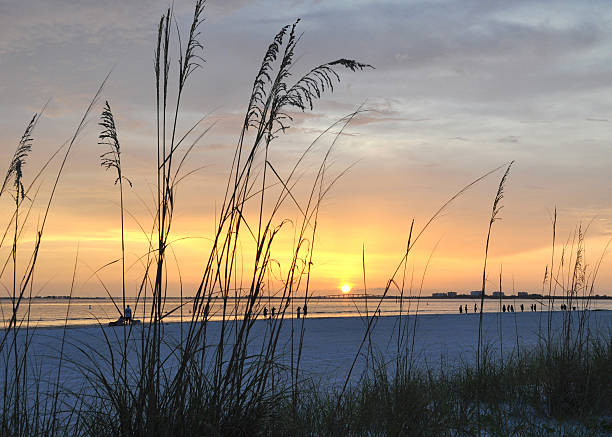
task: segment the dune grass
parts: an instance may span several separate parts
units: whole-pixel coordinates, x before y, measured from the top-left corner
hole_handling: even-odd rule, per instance
[[[611,387],[612,344],[609,337],[593,339],[587,355],[568,355],[556,344],[550,347],[553,355],[549,356],[549,348],[542,348],[529,352],[524,351],[503,361],[490,355],[484,347],[479,368],[474,364],[449,373],[415,369],[410,374],[402,372],[391,377],[388,369],[381,367],[344,393],[340,403],[337,398],[338,392],[328,392],[315,388],[301,399],[301,408],[296,422],[284,418],[287,425],[280,423],[274,425],[272,435],[413,435],[417,436],[472,435],[605,435],[612,430],[612,396]]]
[[[560,419],[580,422],[578,432],[598,432],[609,428],[600,419],[611,414],[612,338],[591,338],[583,311],[577,316],[568,311],[561,337],[549,331],[538,350],[494,359],[477,337],[478,355],[476,363],[451,373],[432,371],[414,364],[416,319],[399,318],[396,361],[385,363],[367,346],[368,371],[353,385],[350,377],[374,326],[381,300],[366,315],[363,339],[342,388],[311,387],[300,372],[305,328],[303,317],[292,330],[289,366],[279,365],[279,337],[288,311],[298,295],[304,307],[309,303],[311,266],[321,202],[344,172],[331,174],[329,160],[337,140],[362,108],[341,118],[306,147],[286,175],[270,158],[270,151],[291,125],[294,112],[312,110],[317,101],[341,79],[340,72],[370,70],[369,64],[342,58],[316,66],[294,81],[292,66],[300,38],[297,21],[280,29],[267,49],[255,77],[246,108],[208,256],[193,300],[182,300],[177,308],[167,303],[173,225],[178,185],[191,173],[184,170],[191,153],[208,130],[202,127],[203,118],[181,134],[181,104],[192,74],[204,65],[204,46],[201,39],[205,2],[198,0],[184,40],[171,7],[160,17],[155,49],[156,140],[157,158],[154,171],[157,183],[153,218],[146,236],[150,246],[141,259],[145,268],[134,306],[150,309],[142,325],[127,325],[112,333],[99,326],[108,349],[100,351],[81,346],[82,357],[76,360],[87,388],[75,394],[60,387],[63,355],[52,382],[28,370],[28,347],[31,336],[27,315],[19,318],[21,304],[27,303],[46,222],[65,165],[73,147],[101,93],[105,79],[86,110],[72,138],[51,156],[33,179],[48,171],[48,163],[60,156],[60,164],[36,234],[36,241],[29,263],[18,274],[17,250],[21,233],[29,217],[19,214],[35,182],[25,190],[21,171],[39,115],[31,120],[11,162],[0,196],[11,191],[16,204],[5,236],[13,234],[12,314],[5,321],[0,352],[4,364],[1,433],[7,436],[298,435],[514,435],[527,428],[533,436],[564,429]],[[591,274],[584,262],[584,232],[579,228],[562,265],[548,275],[550,295],[558,285],[566,293],[569,306],[575,297],[592,295],[601,259]],[[116,171],[121,217],[122,304],[116,306],[121,316],[126,306],[123,181],[128,181],[123,174],[117,128],[108,101],[102,110],[100,142],[109,148],[101,155],[103,167]],[[505,165],[484,174],[456,192],[418,231],[413,224],[407,234],[406,250],[386,284],[384,295],[395,289],[401,295],[400,304],[422,290],[423,278],[417,292],[407,281],[407,262],[418,239],[454,200]],[[270,286],[277,238],[288,225],[294,228],[295,242],[279,285]],[[281,298],[256,355],[249,351],[254,325],[271,295]],[[165,337],[164,321],[169,313],[189,308],[176,345]],[[304,187],[302,165],[324,138],[329,139],[310,184]],[[209,333],[210,307],[222,303],[220,336],[212,340]],[[499,210],[509,164],[495,197],[487,241]],[[238,251],[244,240],[253,248],[252,265],[245,269]],[[299,218],[291,222],[281,214],[289,206]],[[239,310],[229,298],[238,298],[246,304]],[[486,252],[482,291],[485,296]],[[170,59],[179,60],[175,71]],[[366,281],[364,248],[364,289]]]

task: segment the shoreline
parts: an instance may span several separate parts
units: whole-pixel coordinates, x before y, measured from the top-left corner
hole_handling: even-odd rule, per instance
[[[368,295],[355,293],[345,295],[337,294],[308,296],[308,301],[313,300],[348,300],[352,299],[357,300],[417,300],[477,300],[482,297],[463,294],[459,294],[455,296],[416,296],[404,297],[397,295]],[[606,295],[584,296],[575,296],[570,299],[567,296],[557,295],[550,296],[534,293],[526,296],[510,295],[499,296],[485,295],[484,300],[579,300],[612,300],[612,296]],[[52,301],[71,300],[93,300],[95,301],[106,300],[123,301],[121,296],[114,296],[110,298],[107,296],[74,296],[50,295],[48,296],[36,296],[31,298],[32,301],[39,301],[48,300]],[[227,300],[249,300],[249,296],[228,296]],[[264,300],[282,300],[287,299],[277,296],[272,296],[268,297],[263,297]],[[179,301],[182,297],[174,296],[165,297],[166,300]],[[0,302],[3,301],[11,302],[12,297],[0,297]],[[305,296],[296,296],[291,299],[299,301],[305,299]],[[185,301],[192,301],[196,298],[193,296],[186,297],[182,298]],[[126,301],[135,302],[138,298],[130,297],[126,297]]]
[[[36,321],[30,321],[29,327],[22,326],[19,330],[22,331],[28,330],[32,331],[45,330],[96,328],[100,327],[109,328],[121,328],[121,326],[108,326],[108,322],[117,319],[106,319],[105,321],[96,323],[72,323],[64,324],[64,320],[58,320],[56,324],[40,324]],[[298,318],[294,315],[288,315],[283,318],[284,324],[291,321],[314,320],[329,320],[358,319],[362,320],[366,317],[374,317],[377,319],[400,318],[398,314],[386,314],[382,313],[377,316],[370,315],[332,315],[314,312],[305,317]],[[556,310],[550,311],[546,310],[530,311],[501,312],[487,311],[482,313],[484,317],[489,317],[493,315],[500,315],[503,317],[509,317],[530,314],[534,315],[537,314],[544,315],[551,314],[579,314],[584,312],[595,313],[603,313],[607,312],[612,313],[611,309],[577,309],[572,311],[566,310]],[[401,318],[418,318],[438,316],[445,316],[456,317],[461,319],[475,317],[479,317],[480,312],[456,313],[432,313],[422,312],[417,314],[402,314]],[[188,325],[192,321],[186,316],[183,321],[176,320],[162,321],[163,326]],[[207,323],[212,324],[219,324],[223,320],[219,318],[210,318]],[[273,320],[269,318],[257,317],[254,323],[260,323]],[[232,325],[237,320],[233,317],[226,317],[225,322]],[[131,327],[145,326],[149,325],[149,322],[142,322]],[[2,325],[0,332],[7,330]],[[239,317],[238,322],[244,321],[242,317]],[[281,320],[278,317],[274,320]]]

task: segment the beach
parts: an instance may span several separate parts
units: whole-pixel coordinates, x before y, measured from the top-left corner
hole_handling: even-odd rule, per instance
[[[391,370],[398,355],[413,359],[414,365],[422,369],[448,372],[475,363],[480,315],[473,314],[439,314],[401,317],[395,316],[372,317],[369,337],[365,337],[366,327],[371,318],[347,317],[284,320],[279,336],[276,357],[277,361],[289,370],[297,366],[301,327],[303,322],[304,332],[299,368],[300,380],[314,383],[323,388],[332,389],[343,384],[354,361],[354,368],[349,379],[351,383],[357,382],[366,368],[369,356],[375,357],[378,363],[388,363]],[[128,327],[112,327],[97,325],[60,328],[40,328],[19,332],[19,341],[24,343],[26,334],[30,339],[28,354],[28,369],[43,382],[53,385],[57,379],[60,365],[59,384],[66,391],[83,390],[89,382],[85,376],[92,367],[109,373],[112,367],[111,348],[115,354],[122,349],[124,332],[128,338],[129,365],[134,376],[138,370],[138,357],[143,333],[147,331],[147,324]],[[547,337],[549,316],[551,332],[555,337],[560,334],[564,325],[564,318],[572,317],[576,327],[578,320],[584,320],[589,334],[593,337],[609,333],[612,329],[612,311],[540,312],[483,314],[483,345],[492,358],[514,354],[518,349],[531,350]],[[170,374],[176,366],[176,353],[189,328],[184,322],[163,324],[164,370]],[[280,321],[256,320],[250,334],[249,355],[256,357],[266,343],[272,326]],[[222,323],[214,321],[207,324],[207,345],[210,350],[218,343]],[[230,346],[235,335],[234,321],[226,324],[226,341]]]

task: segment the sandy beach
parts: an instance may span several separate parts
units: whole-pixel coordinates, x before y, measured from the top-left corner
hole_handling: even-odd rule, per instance
[[[397,356],[399,316],[375,317],[369,340],[362,344],[367,321],[358,317],[285,320],[279,337],[277,357],[280,364],[296,366],[301,325],[303,320],[305,330],[300,363],[300,376],[330,389],[343,383],[361,345],[361,351],[350,379],[354,383],[362,375],[366,365],[365,356],[370,343],[377,358],[392,364]],[[67,327],[63,349],[64,328],[40,328],[30,332],[29,370],[41,376],[42,381],[55,382],[61,355],[63,364],[60,376],[60,385],[67,390],[81,390],[87,384],[82,372],[92,365],[111,371],[109,345],[118,351],[123,343],[123,328],[103,326]],[[399,353],[414,357],[415,363],[422,368],[448,370],[474,362],[478,335],[478,314],[458,315],[441,314],[403,317],[401,321]],[[517,348],[533,348],[547,334],[549,313],[543,312],[483,314],[484,343],[494,356],[513,354]],[[612,311],[592,311],[587,313],[574,312],[570,315],[577,321],[583,314],[592,336],[612,331]],[[268,335],[272,321],[258,319],[252,329],[249,353],[256,357]],[[181,337],[188,330],[186,324],[172,323],[164,325],[165,352],[166,356],[179,345]],[[144,326],[134,326],[129,334],[130,365],[136,365]],[[209,348],[217,344],[221,322],[208,322],[207,334]],[[560,333],[564,319],[569,313],[553,312],[550,317],[552,334]],[[234,335],[233,322],[229,322],[226,337],[230,345]],[[176,361],[171,355],[165,362],[165,370],[171,372]],[[413,347],[412,340],[416,321],[416,331]],[[21,331],[20,336],[23,342],[25,332]]]

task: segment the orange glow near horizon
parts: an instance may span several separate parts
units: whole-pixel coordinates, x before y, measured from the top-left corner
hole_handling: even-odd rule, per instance
[[[351,290],[351,286],[348,284],[343,284],[341,287],[341,292],[344,294],[348,294]]]

